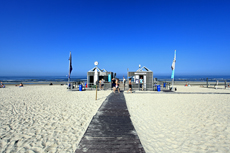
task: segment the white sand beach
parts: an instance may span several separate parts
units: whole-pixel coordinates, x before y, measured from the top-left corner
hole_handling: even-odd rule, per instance
[[[230,89],[221,89],[201,88],[197,86],[191,87],[177,86],[179,92],[188,92],[192,94],[176,94],[151,92],[147,93],[143,92],[136,92],[132,94],[125,93],[125,97],[132,121],[143,146],[147,153],[160,152],[173,152],[177,153],[184,152],[224,152],[222,153],[230,152],[230,94],[210,94],[213,93],[230,93]],[[201,93],[211,93],[209,94],[199,94]]]
[[[125,96],[132,121],[146,153],[161,152],[230,152],[230,94],[212,94],[215,93],[230,93],[230,89],[223,89],[203,88],[196,86],[187,87],[181,86],[177,86],[178,91],[184,94],[175,94],[152,91],[137,91],[132,94],[125,93]],[[16,152],[20,153],[29,152],[74,152],[92,118],[95,114],[102,103],[112,91],[98,91],[98,101],[95,100],[95,91],[68,91],[65,86],[55,85],[51,86],[43,85],[29,85],[22,88],[12,86],[8,86],[0,89],[0,152]]]
[[[112,91],[102,91],[98,92],[98,100],[95,100],[95,91],[85,91],[81,92],[77,91],[68,91],[65,86],[56,85],[52,86],[42,85],[29,85],[21,88],[13,86],[7,86],[7,88],[0,88],[0,152],[18,152],[16,153],[35,152],[74,152],[77,146],[89,124],[92,118],[95,114],[102,103],[111,92]]]

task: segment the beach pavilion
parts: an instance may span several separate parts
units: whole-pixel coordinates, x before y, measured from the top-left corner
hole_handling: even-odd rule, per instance
[[[105,89],[110,88],[111,88],[111,79],[113,76],[113,72],[108,72],[108,71],[104,69],[100,69],[98,66],[98,62],[96,62],[98,61],[94,62],[95,67],[88,71],[87,74],[87,81],[88,87],[90,87],[96,84],[96,82],[102,79],[102,77],[105,81],[104,87]]]
[[[136,71],[132,72],[128,72],[127,75],[128,78],[132,78],[133,83],[132,86],[135,89],[140,89],[140,80],[142,77],[143,81],[143,86],[144,90],[153,90],[153,71],[152,71],[146,67],[144,65],[141,69],[141,65],[139,65],[139,69]]]

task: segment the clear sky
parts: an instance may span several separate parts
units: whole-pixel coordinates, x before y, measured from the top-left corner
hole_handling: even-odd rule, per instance
[[[177,58],[175,72],[175,76],[183,74],[191,75],[230,75],[230,1],[227,0],[124,0],[35,0],[0,0],[0,76],[14,75],[50,76],[55,75],[64,76],[68,74],[69,52],[72,51],[73,65],[72,75],[77,76],[86,75],[88,71],[94,67],[94,61],[99,61],[99,68],[114,72],[118,75],[126,74],[128,68],[133,71],[137,70],[139,64],[147,67],[153,71],[155,75],[171,75],[171,66],[174,54],[174,50],[177,50]]]

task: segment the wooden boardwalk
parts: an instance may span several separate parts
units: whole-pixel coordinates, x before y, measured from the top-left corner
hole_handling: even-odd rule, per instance
[[[123,93],[111,93],[103,103],[99,109],[97,113],[93,118],[79,144],[75,152],[76,153],[81,153],[85,152],[92,153],[145,153],[144,149],[142,146],[138,136],[131,121],[129,112],[128,111]]]

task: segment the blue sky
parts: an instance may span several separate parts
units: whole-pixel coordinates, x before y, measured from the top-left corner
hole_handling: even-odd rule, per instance
[[[229,65],[230,59],[230,0],[153,0],[149,1],[129,0],[70,0],[66,1],[62,0],[0,0],[0,7],[0,76],[14,75],[49,76],[55,75],[64,76],[68,74],[68,64],[69,52],[72,51],[73,65],[72,75],[77,76],[86,75],[88,70],[94,67],[94,61],[98,61],[100,68],[115,72],[119,75],[126,74],[128,68],[133,71],[137,70],[139,64],[147,67],[153,71],[155,75],[171,75],[171,66],[173,59],[175,48],[177,51],[177,60],[176,64],[175,75],[230,75],[230,69]]]

